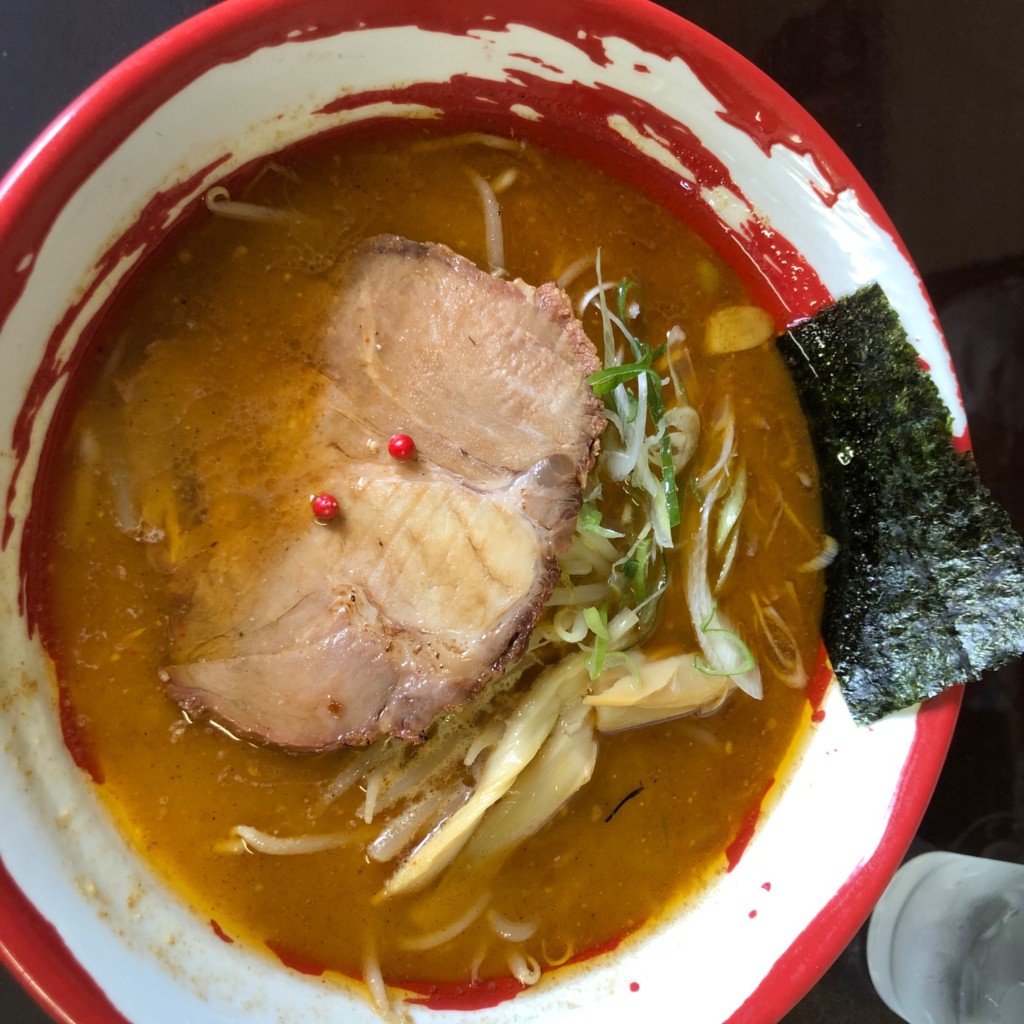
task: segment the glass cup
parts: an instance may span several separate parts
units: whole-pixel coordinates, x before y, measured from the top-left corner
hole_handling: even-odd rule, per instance
[[[878,994],[893,1011],[911,1024],[1024,1024],[1024,865],[934,851],[911,859],[898,871],[874,910],[868,930],[867,953],[869,972]]]

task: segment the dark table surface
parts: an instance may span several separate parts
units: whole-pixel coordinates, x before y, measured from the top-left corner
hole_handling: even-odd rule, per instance
[[[1017,530],[1024,530],[1024,192],[1024,0],[666,0],[665,5],[722,39],[772,76],[810,111],[852,159],[891,215],[929,287],[959,373],[982,478],[1011,513]],[[166,28],[212,4],[211,0],[0,0],[0,174],[74,96],[117,62]],[[969,687],[944,773],[918,833],[915,849],[936,847],[1024,862],[1024,669],[1019,663]],[[785,1017],[785,1024],[888,1024],[899,1021],[874,995],[864,964],[861,934],[801,1004]],[[45,1024],[49,1019],[0,968],[0,1024]]]

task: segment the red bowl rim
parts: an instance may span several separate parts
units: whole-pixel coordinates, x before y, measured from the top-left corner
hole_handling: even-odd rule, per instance
[[[287,25],[316,23],[325,35],[358,27],[362,19],[353,10],[332,0],[226,0],[173,28],[123,61],[77,99],[49,126],[0,183],[0,236],[7,240],[0,257],[0,324],[19,299],[24,282],[22,259],[47,232],[66,201],[111,151],[123,134],[209,68],[238,59],[268,43],[268,22],[277,26],[283,43]],[[963,688],[956,688],[922,706],[916,717],[914,739],[891,805],[891,814],[880,844],[815,917],[726,1024],[762,1024],[779,1019],[805,995],[854,937],[904,856],[931,797],[955,726]],[[556,6],[545,0],[519,0],[513,20],[576,41],[576,12],[585,8],[588,28],[595,35],[621,35],[639,40],[653,52],[698,54],[755,94],[767,98],[780,117],[799,126],[807,144],[845,186],[852,188],[873,220],[892,237],[909,264],[909,256],[877,199],[827,133],[786,93],[746,59],[703,30],[647,0],[575,0]],[[71,953],[54,926],[38,912],[0,862],[0,959],[45,1010],[63,1024],[129,1024]],[[432,9],[416,0],[383,0],[374,24],[412,24],[452,31],[452,22],[478,23],[490,0],[458,0]]]

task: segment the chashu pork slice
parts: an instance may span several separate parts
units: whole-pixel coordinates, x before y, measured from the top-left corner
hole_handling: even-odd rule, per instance
[[[313,437],[303,440],[293,483],[296,513],[225,538],[200,567],[182,566],[179,588],[185,595],[172,663],[160,671],[171,696],[192,715],[209,717],[241,736],[302,752],[368,744],[383,735],[416,740],[440,712],[467,703],[492,678],[520,657],[558,576],[556,556],[568,546],[605,417],[585,378],[601,364],[564,294],[551,283],[536,287],[495,278],[444,246],[379,235],[360,246],[334,276],[337,300],[324,336]],[[312,490],[329,490],[340,502],[341,514],[327,525],[314,523],[307,502]],[[418,454],[406,463],[388,457],[387,442],[397,432],[413,436]]]

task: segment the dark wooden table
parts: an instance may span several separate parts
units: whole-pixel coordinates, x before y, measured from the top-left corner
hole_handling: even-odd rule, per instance
[[[960,375],[979,467],[989,486],[1024,531],[1024,116],[1024,4],[1019,0],[740,0],[666,0],[665,5],[721,38],[767,72],[804,105],[845,150],[883,202],[920,269],[937,309]],[[214,0],[0,0],[0,172],[5,171],[48,122],[85,87],[134,49]],[[945,771],[918,834],[917,844],[1024,861],[1024,699],[1020,664],[969,687]],[[860,935],[800,1005],[785,1017],[785,1024],[887,1024],[898,1021],[874,995],[864,965]],[[46,1024],[49,1018],[0,968],[0,1024]]]

